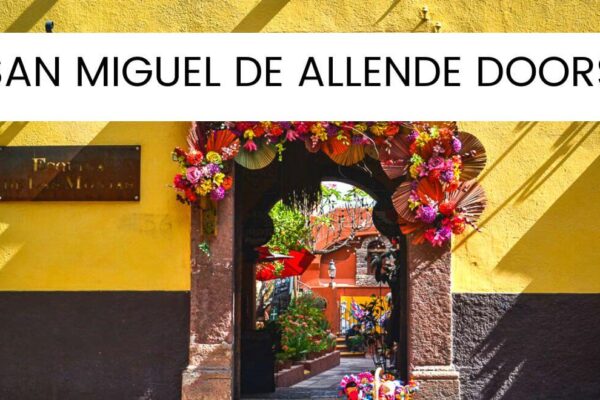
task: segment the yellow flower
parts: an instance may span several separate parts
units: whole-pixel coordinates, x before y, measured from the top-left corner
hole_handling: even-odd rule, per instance
[[[419,136],[416,138],[416,142],[418,147],[423,147],[426,143],[430,141],[431,139],[430,135],[426,132],[420,132]]]
[[[409,172],[411,176],[413,179],[417,177],[418,175],[418,169],[417,171],[418,165],[414,164],[409,168]]]
[[[223,161],[222,160],[221,156],[217,153],[213,151],[211,151],[207,153],[206,158],[207,161],[212,163],[219,164]]]
[[[212,181],[207,179],[208,180],[204,180],[198,188],[198,193],[203,196],[207,195],[212,189],[213,185],[212,186]]]
[[[218,173],[214,175],[213,180],[216,185],[219,186],[222,184],[225,177],[225,174],[223,173]]]
[[[356,124],[354,127],[355,130],[361,133],[365,133],[367,130],[367,125],[362,123],[358,123],[360,124]]]
[[[252,129],[246,129],[248,130],[244,131],[244,135],[243,133],[245,139],[250,139],[250,140],[254,138],[255,136],[255,135]]]
[[[327,132],[325,128],[320,124],[322,123],[315,123],[310,128],[312,133],[321,141],[326,141],[328,137],[327,136]]]
[[[376,136],[381,136],[385,134],[386,126],[386,124],[380,123],[379,123],[371,126],[370,131]]]

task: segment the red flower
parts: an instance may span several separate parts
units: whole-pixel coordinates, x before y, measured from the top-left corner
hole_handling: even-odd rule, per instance
[[[299,134],[304,134],[308,132],[309,131],[309,127],[307,123],[305,122],[298,122],[296,125],[296,132]]]
[[[279,137],[283,132],[283,130],[279,124],[273,124],[270,129],[270,134],[275,137]]]
[[[197,151],[194,151],[187,154],[186,157],[188,164],[194,165],[198,165],[202,162],[203,158],[203,154],[202,153]]]
[[[251,129],[255,124],[252,122],[238,122],[234,124],[236,129],[237,130],[243,133],[244,132],[248,129]]]
[[[455,205],[455,204],[449,201],[443,201],[439,206],[439,210],[443,215],[448,216],[452,215],[454,213]]]
[[[186,182],[182,174],[176,174],[173,181],[175,188],[183,190],[186,186]]]
[[[465,219],[464,218],[459,216],[455,216],[451,221],[452,222],[452,226],[451,228],[453,233],[456,234],[460,234],[464,232],[466,225]]]
[[[265,128],[261,125],[263,124],[256,124],[252,129],[255,135],[255,137],[261,137],[265,132]]]
[[[195,192],[190,189],[186,189],[185,191],[185,195],[188,201],[193,202],[194,202],[197,200],[197,196]]]
[[[447,228],[451,229],[453,234],[460,234],[464,232],[466,226],[466,222],[464,218],[460,216],[456,216],[452,218],[444,218],[442,221],[442,225]]]
[[[385,135],[388,136],[394,136],[398,133],[399,129],[399,126],[397,125],[388,125],[385,131]]]
[[[446,192],[451,192],[457,190],[459,185],[459,181],[455,179],[456,180],[451,181],[445,189]]]
[[[230,190],[233,184],[233,178],[230,176],[226,176],[223,181],[221,185],[225,190]]]

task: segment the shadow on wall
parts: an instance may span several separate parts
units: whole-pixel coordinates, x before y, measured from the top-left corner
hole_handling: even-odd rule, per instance
[[[461,390],[463,399],[580,399],[600,399],[600,382],[597,375],[600,370],[600,348],[597,341],[600,336],[600,295],[571,294],[454,294],[454,325],[455,345],[454,362],[461,372]]]
[[[527,289],[528,292],[544,292],[548,286],[559,285],[565,287],[577,287],[581,292],[600,293],[600,247],[597,242],[600,232],[600,227],[596,221],[600,221],[600,191],[597,184],[600,179],[600,158],[597,158],[551,207],[547,210],[498,263],[495,272],[525,274],[532,280]],[[559,279],[563,282],[548,282],[548,271],[554,279]]]
[[[0,122],[0,146],[4,146],[9,145],[16,136],[24,129],[28,122]]]
[[[232,31],[235,33],[243,33],[241,32],[251,33],[260,32],[287,4],[291,0],[262,0],[244,17]]]
[[[35,25],[59,0],[34,0],[21,14],[4,32],[29,32]]]

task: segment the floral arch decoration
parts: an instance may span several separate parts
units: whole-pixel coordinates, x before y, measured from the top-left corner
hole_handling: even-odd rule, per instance
[[[483,212],[487,203],[484,191],[475,179],[485,166],[487,157],[483,145],[475,136],[459,130],[456,122],[328,122],[324,121],[304,122],[223,122],[217,128],[199,131],[199,124],[194,124],[188,136],[188,151],[176,147],[172,156],[181,169],[174,179],[174,186],[179,201],[186,204],[212,207],[226,196],[234,183],[230,173],[232,161],[252,170],[264,168],[276,159],[284,158],[286,144],[299,141],[304,143],[307,151],[314,153],[321,151],[337,164],[347,166],[359,163],[366,157],[377,158],[389,179],[401,181],[393,194],[392,199],[402,234],[412,234],[414,244],[428,243],[434,246],[440,246],[449,241],[452,235],[462,233],[468,225],[477,230],[477,221]]]

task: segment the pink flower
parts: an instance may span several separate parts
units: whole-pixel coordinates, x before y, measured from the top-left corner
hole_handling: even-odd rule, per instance
[[[299,136],[297,132],[291,129],[289,129],[286,134],[286,140],[289,141],[295,141]]]
[[[245,150],[250,151],[255,151],[257,150],[257,146],[253,140],[248,140],[243,146]]]
[[[425,239],[429,242],[434,246],[440,246],[450,239],[452,232],[449,228],[445,226],[438,230],[433,228],[426,230],[424,234]]]
[[[436,156],[435,156],[429,159],[428,166],[430,169],[436,169],[443,168],[444,166],[444,161],[445,161],[442,157]]]
[[[186,173],[186,177],[188,181],[192,184],[196,184],[201,179],[202,175],[200,169],[194,166],[192,167],[187,168]]]

